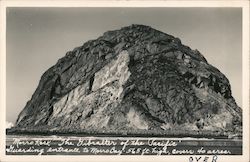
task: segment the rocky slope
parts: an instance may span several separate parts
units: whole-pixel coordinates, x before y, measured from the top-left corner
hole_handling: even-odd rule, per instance
[[[42,75],[40,82],[30,101],[28,101],[25,107],[18,117],[15,129],[20,130],[43,131],[71,131],[117,133],[125,134],[130,133],[138,133],[147,134],[152,131],[162,133],[166,132],[183,131],[187,133],[191,131],[199,131],[231,133],[237,133],[241,132],[242,118],[242,110],[237,105],[231,94],[230,84],[227,78],[217,69],[208,63],[199,51],[191,49],[181,43],[180,39],[156,30],[150,27],[142,25],[132,25],[118,30],[105,32],[99,39],[89,41],[69,52]]]

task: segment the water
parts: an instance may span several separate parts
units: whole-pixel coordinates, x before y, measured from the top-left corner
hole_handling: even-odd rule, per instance
[[[76,136],[60,136],[22,135],[6,135],[6,155],[216,155],[242,155],[242,139],[220,139],[198,138],[192,138],[188,137],[184,138],[165,138],[143,137],[100,137],[90,136],[86,137]]]

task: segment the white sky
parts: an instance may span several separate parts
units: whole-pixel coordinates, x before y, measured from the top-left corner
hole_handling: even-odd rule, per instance
[[[107,31],[116,29],[133,24],[144,24],[166,33],[180,38],[182,43],[193,49],[197,49],[204,55],[208,62],[216,67],[229,78],[232,89],[232,93],[238,105],[242,105],[241,85],[242,81],[242,57],[241,55],[242,51],[241,47],[242,43],[242,16],[240,8],[7,8],[7,102],[6,115],[7,121],[14,122],[16,121],[17,116],[31,97],[37,86],[41,76],[47,69],[56,63],[58,59],[64,56],[67,52],[91,39],[95,39]]]

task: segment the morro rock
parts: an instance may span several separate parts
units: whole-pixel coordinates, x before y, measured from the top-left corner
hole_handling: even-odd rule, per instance
[[[154,135],[181,132],[188,136],[194,132],[229,134],[241,133],[242,127],[242,110],[237,105],[232,95],[228,79],[216,68],[209,64],[201,53],[197,50],[193,50],[182,44],[180,39],[143,25],[132,25],[118,30],[105,32],[99,39],[89,41],[69,52],[43,74],[38,86],[31,99],[19,115],[14,129],[35,132],[74,132],[118,134],[135,134]]]

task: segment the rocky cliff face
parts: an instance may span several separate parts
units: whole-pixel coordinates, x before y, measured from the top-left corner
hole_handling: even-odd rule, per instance
[[[69,52],[42,75],[40,82],[30,101],[28,101],[25,107],[18,117],[16,124],[16,129],[29,130],[35,131],[38,130],[62,130],[90,132],[93,131],[111,133],[111,132],[122,133],[134,132],[146,134],[151,131],[169,132],[176,130],[191,131],[228,132],[236,133],[241,131],[242,111],[237,105],[231,94],[230,84],[227,78],[217,69],[208,63],[199,51],[191,49],[181,43],[180,39],[174,37],[156,30],[150,27],[141,25],[134,25],[113,31],[109,31],[97,39],[89,41]]]

